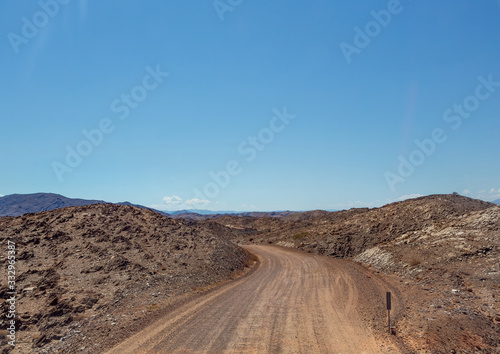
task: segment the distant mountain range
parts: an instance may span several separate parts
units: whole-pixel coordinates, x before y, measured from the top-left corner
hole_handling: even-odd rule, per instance
[[[91,200],[75,198],[69,198],[58,194],[50,193],[36,193],[32,194],[14,194],[0,197],[0,217],[7,216],[20,216],[29,213],[34,213],[53,210],[67,207],[91,205],[92,204],[105,204],[109,202],[101,200]],[[152,210],[162,215],[178,218],[200,219],[204,219],[228,214],[240,216],[267,217],[282,217],[296,213],[291,211],[265,212],[248,212],[226,211],[220,211],[200,210],[196,209],[175,211],[168,213],[141,205],[135,204],[128,202],[121,202],[119,203],[109,203],[113,204],[139,207],[139,208]]]
[[[170,212],[170,215],[175,218],[203,219],[206,219],[212,217],[217,217],[223,215],[231,215],[245,217],[282,217],[297,213],[298,212],[292,211],[283,211],[261,212],[252,212],[230,211],[217,211],[205,210],[192,209],[188,210],[183,210]]]
[[[222,214],[226,214],[239,213],[235,211],[216,211],[201,209],[187,209],[189,210],[185,210],[171,211],[168,213],[173,216],[174,216],[182,214],[194,214],[205,215]]]
[[[75,198],[69,198],[58,194],[50,193],[35,193],[33,194],[14,194],[0,197],[0,217],[7,216],[18,216],[29,213],[34,213],[67,207],[88,205],[95,204],[104,204],[109,202],[101,200],[91,200]],[[208,219],[218,217],[224,215],[231,215],[245,217],[274,217],[276,218],[289,217],[294,214],[305,214],[294,211],[255,212],[221,211],[216,211],[195,209],[175,211],[168,213],[141,205],[135,204],[128,202],[121,202],[119,203],[109,203],[112,204],[134,206],[139,208],[152,210],[162,215],[176,218],[201,219]],[[500,199],[491,202],[500,205]]]
[[[48,211],[65,207],[82,206],[94,204],[104,204],[108,202],[100,200],[90,200],[74,198],[68,198],[59,194],[47,193],[36,193],[34,194],[14,194],[0,197],[0,217],[5,216],[18,216],[29,213],[35,213],[44,211]],[[149,209],[166,216],[170,214],[140,205],[133,204],[128,202],[122,202],[120,203],[111,203],[113,204],[133,206],[145,209]]]

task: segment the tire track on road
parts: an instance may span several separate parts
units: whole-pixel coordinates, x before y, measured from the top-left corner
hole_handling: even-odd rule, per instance
[[[367,297],[382,296],[381,294],[361,294],[359,285],[354,280],[353,273],[358,280],[360,271],[348,262],[273,246],[246,246],[245,248],[259,257],[260,263],[257,270],[248,276],[222,286],[205,297],[191,301],[170,312],[152,325],[113,348],[109,353],[314,353],[385,353],[398,351],[390,341],[384,341],[384,348],[357,312],[356,306]],[[384,290],[372,278],[366,280],[374,283],[370,289]],[[362,289],[368,289],[364,283]]]

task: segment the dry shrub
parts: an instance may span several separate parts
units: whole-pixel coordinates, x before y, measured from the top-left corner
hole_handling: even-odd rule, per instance
[[[409,265],[413,267],[414,267],[420,264],[421,264],[421,260],[418,258],[414,257],[410,260]]]
[[[302,239],[306,237],[309,234],[306,232],[302,232],[298,233],[294,235],[293,234],[293,239],[296,240]]]
[[[251,267],[259,261],[258,257],[254,254],[252,253],[248,253],[247,258],[244,265],[247,267]]]

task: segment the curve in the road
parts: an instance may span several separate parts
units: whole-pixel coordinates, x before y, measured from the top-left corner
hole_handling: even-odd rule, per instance
[[[357,312],[357,305],[367,297],[381,294],[363,294],[361,289],[366,289],[366,283],[361,288],[352,275],[356,270],[347,262],[271,246],[246,246],[248,250],[257,255],[260,260],[259,268],[248,276],[221,287],[203,297],[197,298],[179,307],[152,325],[113,348],[109,353],[306,353],[376,353],[398,352],[391,343],[380,343]],[[376,281],[371,277],[365,277],[366,281]]]

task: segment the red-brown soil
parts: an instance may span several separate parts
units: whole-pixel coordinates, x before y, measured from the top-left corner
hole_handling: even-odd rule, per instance
[[[398,288],[403,295],[406,308],[402,317],[396,320],[397,336],[406,343],[408,351],[441,353],[458,352],[500,352],[500,207],[493,204],[456,195],[435,195],[396,203],[374,209],[356,209],[335,213],[329,213],[313,219],[307,218],[303,221],[287,222],[285,217],[275,222],[281,226],[266,229],[260,227],[259,222],[253,221],[253,233],[249,235],[240,234],[239,238],[266,244],[276,244],[340,258],[351,258],[383,276]]]
[[[18,337],[17,352],[33,352],[35,347],[50,352],[97,352],[121,342],[168,313],[187,306],[192,301],[202,301],[217,295],[225,286],[217,286],[244,273],[251,264],[248,254],[234,243],[278,245],[336,258],[344,258],[341,268],[350,274],[358,299],[366,297],[365,308],[360,300],[355,308],[357,318],[368,324],[375,338],[383,338],[386,325],[383,310],[367,292],[374,292],[372,279],[380,279],[376,292],[382,295],[384,286],[394,292],[397,309],[394,314],[396,333],[391,340],[402,352],[443,353],[500,353],[500,206],[454,194],[422,197],[373,209],[354,209],[338,212],[316,211],[283,215],[201,217],[197,220],[171,219],[148,210],[105,204],[63,209],[11,218],[0,218],[0,237],[3,245],[9,239],[17,243]],[[294,282],[281,274],[297,272],[307,281],[306,269],[317,260],[302,258],[302,262],[288,262],[289,256],[275,258],[260,255],[262,262],[289,264],[274,274],[277,282],[263,281],[259,284],[276,292]],[[293,298],[279,302],[284,306],[280,311],[299,316],[297,311],[286,306],[295,302]],[[284,343],[278,334],[276,339],[284,349],[294,340],[290,336]],[[238,342],[233,338],[223,346],[229,348]],[[256,330],[250,322],[242,333]],[[354,300],[340,291],[342,301]],[[220,318],[232,321],[221,309]],[[251,274],[255,287],[259,286],[258,278]],[[1,348],[6,352],[5,330]],[[335,310],[340,320],[346,315]],[[286,326],[285,336],[294,329]],[[247,280],[241,278],[227,287]],[[6,252],[0,260],[5,264]],[[0,324],[5,328],[5,317]],[[2,288],[2,298],[7,292]],[[7,310],[4,302],[2,312]]]
[[[223,226],[209,223],[195,225],[182,220],[175,220],[144,209],[110,204],[97,204],[88,206],[67,208],[12,218],[0,218],[0,239],[2,245],[7,245],[7,240],[15,241],[17,250],[16,262],[17,308],[16,324],[18,328],[16,350],[22,352],[32,352],[34,347],[51,351],[72,352],[82,348],[99,348],[100,343],[148,315],[169,299],[234,277],[244,269],[248,254],[225,237]],[[9,350],[3,330],[2,349]],[[1,255],[0,264],[6,264],[6,252]],[[2,302],[2,313],[6,313],[8,303]],[[1,328],[6,328],[6,317],[2,316]],[[2,286],[1,297],[5,299],[7,290]]]

